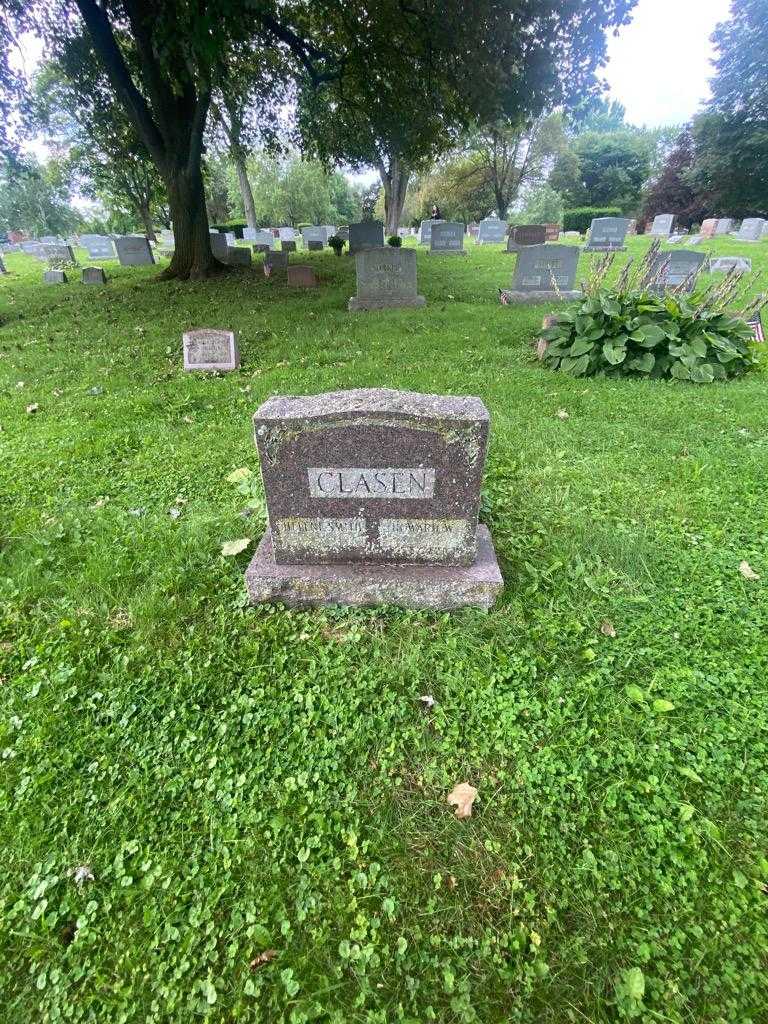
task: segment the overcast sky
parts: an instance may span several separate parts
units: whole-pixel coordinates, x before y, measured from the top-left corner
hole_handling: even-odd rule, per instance
[[[634,124],[652,126],[682,123],[690,118],[709,94],[707,82],[713,72],[710,60],[713,53],[709,38],[716,24],[730,18],[730,0],[638,0],[631,24],[622,28],[618,37],[609,39],[608,50],[610,60],[604,75],[610,86],[610,96],[627,106],[627,121]]]

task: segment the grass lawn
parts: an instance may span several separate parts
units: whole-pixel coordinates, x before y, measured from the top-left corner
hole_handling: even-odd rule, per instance
[[[546,307],[500,307],[496,288],[509,284],[514,257],[471,244],[468,258],[418,256],[426,309],[348,314],[354,262],[326,253],[305,256],[324,280],[317,292],[291,292],[256,269],[193,285],[156,283],[154,269],[108,267],[108,287],[42,286],[42,264],[13,254],[0,287],[0,748],[2,755],[0,1001],[3,1024],[194,1022],[553,1024],[625,1020],[729,1024],[765,1023],[768,932],[768,380],[764,368],[726,385],[571,379],[537,365],[529,348]],[[244,518],[244,498],[225,477],[238,467],[258,468],[249,417],[268,395],[373,386],[482,396],[492,422],[482,518],[491,526],[507,587],[494,610],[443,615],[393,609],[301,612],[244,605],[243,571],[253,549],[225,560],[222,542],[264,532],[265,506]],[[194,325],[237,329],[244,367],[220,378],[182,373],[181,334]],[[480,789],[472,819],[455,820],[445,795],[463,780]],[[701,247],[719,254],[745,253],[768,271],[768,245],[717,239]],[[747,581],[738,570],[744,559],[762,579]],[[630,239],[630,256],[645,252],[648,240]]]

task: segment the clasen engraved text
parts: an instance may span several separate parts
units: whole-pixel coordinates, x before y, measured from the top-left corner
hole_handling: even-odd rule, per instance
[[[309,491],[312,497],[327,498],[380,499],[430,499],[434,496],[435,469],[429,468],[308,468]]]

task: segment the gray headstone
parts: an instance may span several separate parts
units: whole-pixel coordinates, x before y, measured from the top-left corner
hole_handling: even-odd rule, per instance
[[[442,222],[442,219],[427,219],[421,221],[419,232],[419,245],[429,245],[431,241],[431,234],[434,224]]]
[[[64,244],[62,239],[58,236],[49,235],[45,235],[40,237],[40,242],[45,245],[53,245]]]
[[[468,255],[463,247],[464,239],[464,223],[443,221],[445,222],[433,225],[431,234],[430,247],[430,254],[453,254]]]
[[[762,236],[761,236],[763,239],[768,238],[768,219],[764,224],[762,232]]]
[[[527,302],[544,300],[571,299],[581,297],[581,292],[574,290],[580,251],[576,246],[548,244],[548,245],[525,246],[519,250],[511,290],[507,293],[512,301]]]
[[[324,247],[323,241],[313,239],[309,239],[306,243],[308,251],[322,251]]]
[[[47,284],[66,284],[67,280],[66,273],[62,270],[49,270],[43,273],[43,282]]]
[[[660,214],[655,217],[650,230],[649,234],[655,236],[667,236],[671,234],[673,229],[676,215],[672,214]]]
[[[352,256],[366,249],[383,247],[384,241],[383,223],[379,221],[366,221],[349,225],[349,252]]]
[[[267,245],[273,249],[275,245],[275,239],[271,231],[261,229],[244,229],[243,236],[245,240],[247,231],[248,233],[247,240],[251,241],[256,244],[263,245]]]
[[[222,232],[212,232],[210,235],[210,244],[212,253],[215,259],[223,263],[228,262],[228,254],[229,248],[227,241],[226,234]]]
[[[252,253],[249,248],[238,246],[228,246],[226,264],[233,266],[251,266],[252,262]]]
[[[281,241],[281,246],[282,252],[287,253],[297,252],[297,244],[295,240],[285,239]]]
[[[40,260],[45,260],[45,248],[42,242],[36,241],[25,241],[21,243],[22,250],[25,254],[33,256]]]
[[[267,253],[272,251],[272,247],[270,244],[262,243],[257,243],[252,246],[252,251],[256,254],[262,254]]]
[[[716,236],[727,235],[732,231],[734,222],[732,218],[718,218],[715,233]]]
[[[735,268],[742,272],[751,272],[752,268],[752,261],[748,258],[737,256],[730,256],[728,257],[713,257],[710,261],[710,272],[720,272],[727,273]]]
[[[4,275],[7,274],[7,270],[1,254],[0,256],[0,275]]]
[[[280,274],[284,275],[287,271],[289,263],[289,257],[288,252],[272,250],[264,254],[263,268],[266,276]]]
[[[356,253],[355,257],[357,288],[357,295],[349,299],[348,306],[349,311],[406,307],[423,307],[426,303],[424,297],[417,293],[417,256],[414,250],[385,246]]]
[[[321,226],[315,225],[302,227],[301,232],[302,237],[305,247],[306,247],[310,241],[320,242],[321,248],[325,245],[325,231]]]
[[[545,225],[518,225],[513,227],[509,236],[507,246],[507,251],[512,253],[521,251],[525,247],[544,245],[546,241],[547,230]]]
[[[257,229],[245,227],[242,232],[242,237],[244,241],[252,242],[256,242]]]
[[[83,284],[91,284],[102,285],[106,284],[106,276],[102,267],[88,267],[82,269],[82,277],[81,279]]]
[[[486,218],[480,221],[477,231],[477,244],[500,244],[505,242],[508,228],[508,222],[496,218]]]
[[[114,242],[108,237],[94,237],[90,238],[86,241],[81,240],[81,244],[86,248],[89,258],[94,259],[112,259],[116,257],[116,254]]]
[[[115,242],[119,261],[121,266],[153,265],[155,261],[150,245],[146,237],[140,236],[119,236]]]
[[[226,240],[229,247],[234,247],[236,244],[236,237],[234,232],[226,232],[225,235]]]
[[[341,238],[348,243],[349,242],[350,232],[349,226],[342,226],[337,229],[336,235]]]
[[[44,258],[49,261],[59,260],[65,262],[75,264],[75,259],[72,247],[65,243],[46,243],[43,248],[44,254]]]
[[[239,368],[240,360],[238,348],[234,332],[225,330],[207,329],[198,329],[183,333],[183,358],[185,371],[231,371]]]
[[[606,217],[593,219],[587,239],[585,251],[624,251],[625,247],[624,242],[629,228],[630,220],[626,218]]]
[[[295,231],[293,227],[287,226],[278,228],[279,238],[282,241],[295,241]]]
[[[676,288],[687,282],[685,292],[689,293],[693,290],[695,282],[691,275],[702,268],[708,259],[706,253],[678,250],[671,252],[660,252],[654,262],[654,269],[660,272],[658,279],[652,286],[651,290],[658,293],[663,293],[666,289]]]
[[[160,243],[166,248],[171,249],[175,249],[175,236],[173,231],[166,229],[160,230]]]
[[[748,218],[743,221],[736,237],[740,241],[756,242],[761,240],[763,230],[766,224],[766,220],[762,218]]]
[[[489,426],[489,412],[478,398],[457,398],[373,389],[300,397],[276,397],[268,400],[255,412],[254,423],[276,563],[283,564],[329,564],[351,562],[378,564],[407,562],[436,565],[471,565],[476,556],[478,513]]]

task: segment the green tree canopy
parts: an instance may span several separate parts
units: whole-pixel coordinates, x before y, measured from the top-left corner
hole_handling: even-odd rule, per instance
[[[563,196],[567,205],[572,207],[591,206],[599,207],[617,206],[628,213],[639,205],[642,187],[649,175],[653,145],[646,133],[626,129],[607,133],[591,131],[578,136],[570,149],[559,158],[549,178],[550,185]]]

